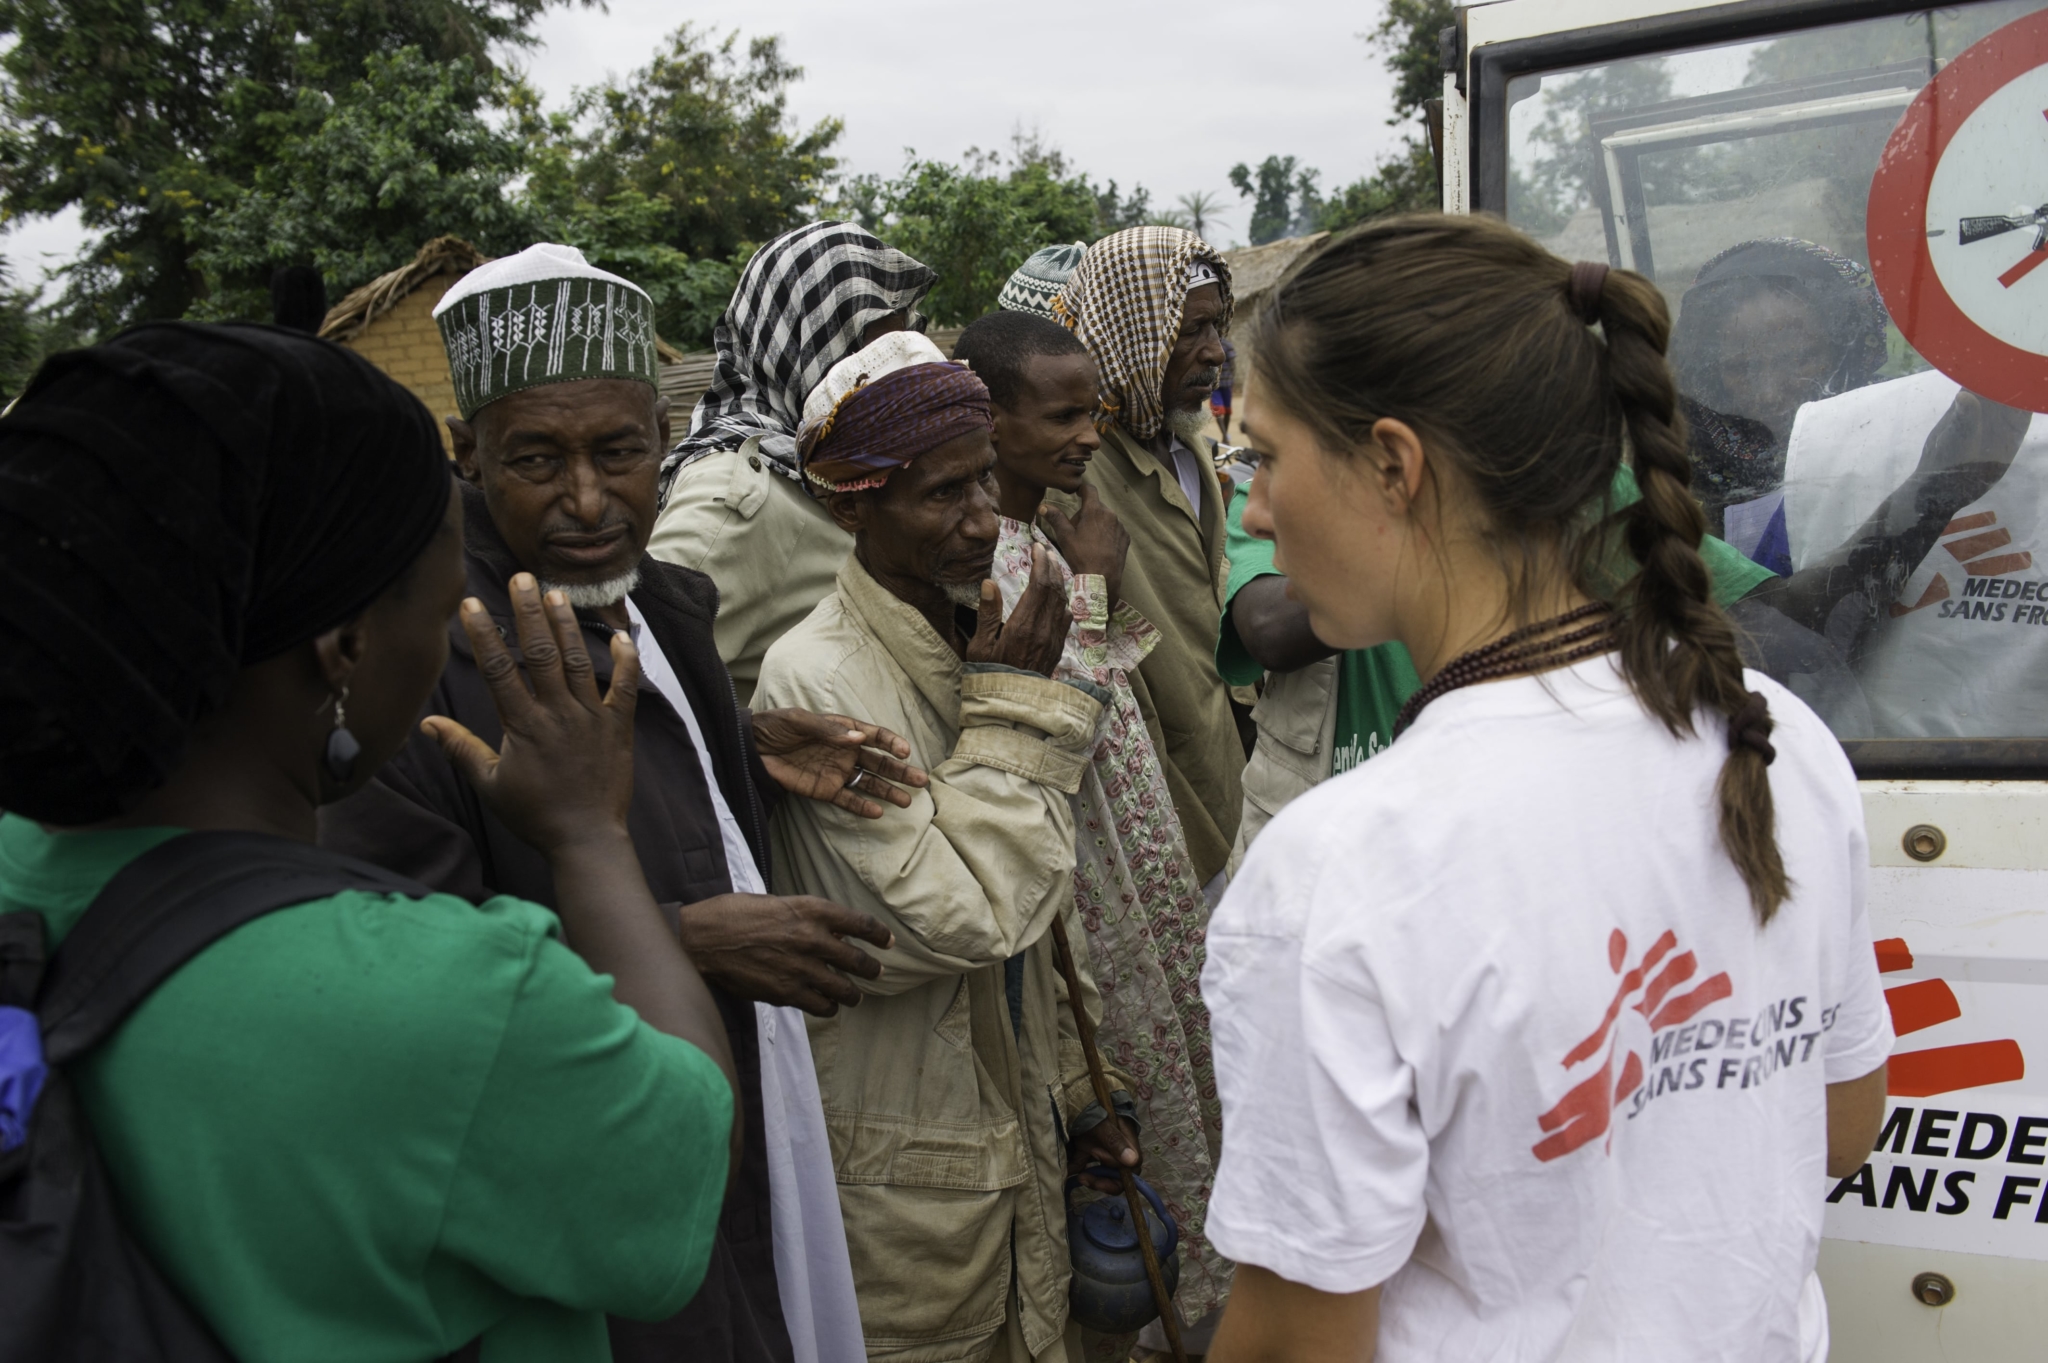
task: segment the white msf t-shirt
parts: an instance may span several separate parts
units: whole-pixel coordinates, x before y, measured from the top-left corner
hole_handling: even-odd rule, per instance
[[[1221,1253],[1330,1294],[1382,1285],[1381,1360],[1800,1360],[1817,1340],[1817,1293],[1800,1320],[1821,1232],[1826,1144],[1824,1085],[1861,1077],[1885,1061],[1892,1040],[1862,901],[1867,851],[1859,794],[1848,762],[1822,722],[1782,686],[1751,672],[1777,723],[1771,781],[1793,897],[1759,930],[1743,882],[1718,841],[1714,787],[1726,753],[1724,724],[1707,718],[1699,738],[1678,741],[1641,709],[1609,658],[1541,676],[1470,687],[1439,697],[1388,751],[1294,801],[1261,834],[1210,925],[1203,978],[1227,1133],[1207,1225]]]
[[[2048,418],[2036,415],[2009,469],[1984,497],[1958,510],[1893,601],[1881,604],[1886,615],[1857,674],[1876,722],[1876,735],[1843,734],[1844,738],[2048,737],[2048,689],[2040,681],[2048,662]],[[1785,506],[1793,565],[1803,567],[1850,537],[1917,466],[1926,439],[1953,403],[1960,387],[1945,375],[1929,370],[1802,406],[1789,441]]]

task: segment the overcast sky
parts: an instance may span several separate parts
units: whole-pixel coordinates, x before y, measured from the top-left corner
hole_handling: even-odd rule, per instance
[[[721,33],[781,34],[788,57],[806,71],[789,95],[790,112],[805,126],[832,115],[846,123],[837,150],[848,172],[892,174],[902,167],[906,146],[926,157],[953,160],[971,146],[1007,150],[1014,128],[1034,129],[1093,179],[1146,186],[1156,207],[1205,189],[1227,200],[1217,244],[1232,244],[1243,236],[1248,213],[1226,177],[1232,164],[1289,154],[1320,170],[1326,190],[1365,175],[1401,134],[1386,125],[1393,84],[1377,53],[1355,35],[1377,23],[1382,1],[1288,0],[1266,5],[1180,0],[1171,6],[1122,0],[1042,0],[1036,5],[999,6],[967,0],[717,0],[684,6],[661,0],[612,0],[607,11],[553,9],[536,25],[541,46],[519,58],[553,105],[564,104],[573,88],[627,75],[647,62],[670,32],[687,20]],[[76,251],[81,235],[74,218],[20,224],[0,240],[0,247],[23,282]]]

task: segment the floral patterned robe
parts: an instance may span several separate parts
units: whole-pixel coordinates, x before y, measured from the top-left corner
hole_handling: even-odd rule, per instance
[[[1199,989],[1207,911],[1158,760],[1127,677],[1159,640],[1153,626],[1129,605],[1108,603],[1104,577],[1074,574],[1046,536],[1034,527],[1005,518],[992,572],[1008,616],[1029,582],[1032,544],[1041,546],[1068,586],[1073,626],[1054,678],[1091,681],[1112,693],[1093,761],[1076,796],[1077,862],[1074,877],[1077,913],[1088,935],[1093,970],[1102,998],[1101,1043],[1106,1059],[1132,1078],[1145,1160],[1144,1176],[1165,1201],[1181,1231],[1181,1269],[1175,1300],[1183,1321],[1196,1322],[1226,1299],[1232,1270],[1205,1238],[1204,1222],[1221,1143],[1220,1107],[1211,1062],[1209,1019]]]

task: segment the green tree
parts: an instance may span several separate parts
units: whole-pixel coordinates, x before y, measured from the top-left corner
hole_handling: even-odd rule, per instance
[[[15,287],[13,268],[0,258],[0,404],[17,397],[46,356],[79,343],[74,330],[39,305],[36,290]]]
[[[285,140],[277,160],[258,169],[251,187],[226,187],[220,207],[191,221],[192,263],[205,276],[209,290],[191,313],[201,318],[267,317],[269,275],[278,265],[311,262],[321,269],[333,298],[411,260],[425,238],[458,234],[492,255],[519,250],[535,236],[538,218],[529,205],[509,200],[504,189],[523,169],[525,146],[519,138],[492,127],[481,111],[500,99],[501,77],[464,56],[437,63],[409,47],[389,56],[369,56],[363,77],[335,96],[302,89],[294,122],[306,130]]]
[[[1385,66],[1396,78],[1394,109],[1387,123],[1411,128],[1400,145],[1380,161],[1374,172],[1334,192],[1320,218],[1320,227],[1333,232],[1382,214],[1436,209],[1441,205],[1437,171],[1425,132],[1417,127],[1425,115],[1425,102],[1441,97],[1444,75],[1440,53],[1440,32],[1456,22],[1452,0],[1391,0],[1378,27],[1361,37],[1382,53]]]
[[[1312,169],[1297,169],[1297,157],[1272,155],[1264,159],[1256,169],[1240,162],[1229,171],[1229,180],[1242,197],[1253,199],[1248,235],[1251,244],[1263,244],[1289,235],[1305,216],[1313,216],[1313,208],[1321,202],[1315,187],[1319,172]]]
[[[1093,241],[1115,230],[1160,221],[1141,185],[1125,196],[1113,180],[1103,187],[1073,170],[1062,154],[1035,136],[1020,133],[1013,138],[1010,156],[970,148],[959,165],[910,156],[902,174],[888,181],[872,175],[851,177],[841,187],[830,212],[869,228],[884,240],[931,266],[939,277],[923,308],[943,325],[963,324],[989,312],[1003,283],[1028,254],[1052,242]]]
[[[1178,211],[1185,219],[1187,227],[1199,236],[1206,236],[1208,231],[1218,226],[1223,202],[1220,195],[1207,191],[1199,191],[1182,195],[1177,201]]]
[[[783,57],[779,37],[754,37],[742,50],[737,32],[718,39],[687,23],[670,36],[667,49],[628,79],[577,92],[568,112],[544,118],[529,104],[520,121],[531,145],[528,198],[545,219],[564,222],[591,220],[602,205],[621,204],[653,241],[698,260],[725,260],[750,245],[780,234],[812,216],[839,163],[830,153],[844,126],[835,118],[801,130],[787,114],[787,90],[803,73]]]
[[[228,204],[328,111],[301,98],[307,91],[338,97],[365,77],[367,60],[415,47],[434,63],[465,56],[484,64],[493,49],[529,44],[531,22],[550,0],[0,0],[0,34],[13,39],[0,58],[0,216],[11,218],[78,209],[95,245],[66,271],[61,310],[90,331],[101,332],[140,318],[183,316],[207,286],[194,261],[193,221]]]

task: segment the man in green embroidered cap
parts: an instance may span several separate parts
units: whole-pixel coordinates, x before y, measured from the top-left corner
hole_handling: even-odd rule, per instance
[[[630,632],[642,659],[628,827],[652,892],[709,982],[733,1042],[745,1141],[703,1287],[687,1309],[665,1322],[610,1322],[613,1356],[623,1363],[861,1363],[861,1331],[803,1011],[826,1016],[857,1003],[880,967],[856,942],[887,949],[892,934],[871,916],[819,898],[769,896],[768,808],[781,791],[832,802],[854,817],[878,818],[925,782],[897,734],[844,716],[740,709],[711,635],[718,592],[703,574],[649,558],[658,472],[670,440],[667,401],[658,394],[652,302],[636,285],[589,265],[575,248],[545,243],[474,269],[436,307],[461,414],[448,420],[462,477],[469,590],[510,633],[509,578],[528,573],[576,607],[601,684],[608,684],[609,636]],[[474,900],[509,892],[551,906],[555,887],[545,861],[479,804],[429,738],[417,736],[361,794],[328,809],[321,841]],[[459,631],[428,712],[453,717],[494,745],[502,737],[475,654]]]

